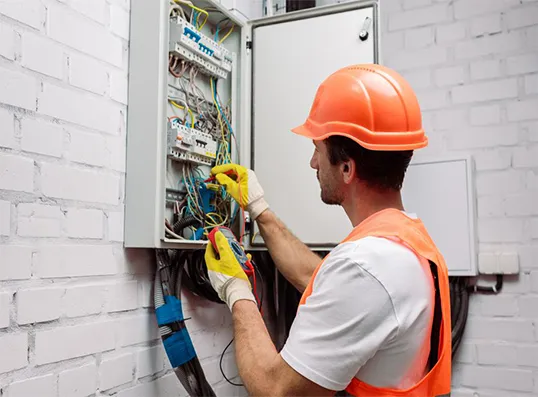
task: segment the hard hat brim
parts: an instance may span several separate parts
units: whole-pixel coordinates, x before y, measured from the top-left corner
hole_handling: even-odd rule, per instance
[[[425,136],[423,131],[417,131],[417,135],[422,135],[421,140],[417,142],[398,143],[392,142],[388,142],[384,144],[376,143],[370,143],[360,139],[354,135],[336,130],[329,132],[316,132],[314,128],[309,128],[308,122],[290,130],[295,134],[309,138],[317,141],[326,139],[331,136],[344,136],[354,141],[366,149],[376,151],[402,151],[413,150],[423,148],[428,145],[428,138]],[[402,137],[400,133],[376,133],[377,136],[385,134],[389,141],[391,136],[398,138]]]

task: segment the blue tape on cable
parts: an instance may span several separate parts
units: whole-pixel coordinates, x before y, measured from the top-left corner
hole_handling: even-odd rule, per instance
[[[186,328],[183,328],[172,335],[163,341],[164,346],[171,365],[174,368],[178,367],[193,359],[196,355],[191,339]]]
[[[165,296],[165,305],[160,307],[155,310],[157,321],[159,326],[165,325],[171,323],[175,321],[180,321],[184,320],[181,301],[177,297],[173,296]]]

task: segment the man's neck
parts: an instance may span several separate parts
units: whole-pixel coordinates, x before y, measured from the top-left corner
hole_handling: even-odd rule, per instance
[[[341,204],[344,209],[354,228],[355,227],[368,217],[384,209],[392,208],[400,210],[404,210],[401,194],[399,191],[380,191],[369,188],[362,185],[361,186],[357,186],[356,191],[350,195],[348,199]]]

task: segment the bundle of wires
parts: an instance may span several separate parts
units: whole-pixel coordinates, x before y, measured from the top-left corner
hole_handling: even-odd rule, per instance
[[[175,252],[173,260],[167,250],[157,249],[156,253],[157,269],[155,280],[154,298],[156,315],[160,333],[167,355],[176,375],[189,395],[194,396],[216,396],[206,379],[186,327],[182,309],[181,298],[182,277],[184,260],[180,252]],[[173,261],[177,266],[171,266]]]
[[[450,277],[449,282],[450,287],[451,313],[452,337],[452,355],[453,357],[458,350],[461,343],[466,325],[469,307],[469,290],[467,278],[463,277]]]

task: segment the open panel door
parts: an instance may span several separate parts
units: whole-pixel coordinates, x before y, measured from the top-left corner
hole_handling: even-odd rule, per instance
[[[377,2],[360,1],[296,12],[276,17],[255,21],[252,28],[252,166],[264,188],[267,201],[275,212],[299,239],[314,248],[330,248],[339,243],[350,231],[352,227],[342,208],[338,206],[328,206],[320,200],[320,189],[315,171],[308,166],[314,149],[312,142],[291,132],[292,128],[303,123],[307,117],[319,84],[327,77],[338,69],[352,64],[377,62],[378,34]],[[253,246],[263,244],[263,239],[254,230]]]

